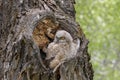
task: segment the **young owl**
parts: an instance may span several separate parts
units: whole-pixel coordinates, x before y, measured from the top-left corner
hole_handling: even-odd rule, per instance
[[[50,63],[49,67],[53,69],[56,67],[65,60],[68,59],[69,59],[75,56],[79,47],[80,43],[80,42],[79,38],[76,43],[72,41],[74,40],[73,39],[71,35],[67,31],[63,30],[58,30],[56,33],[55,37],[53,42],[48,45],[47,49],[46,60],[48,60],[52,58],[54,59],[50,62]]]

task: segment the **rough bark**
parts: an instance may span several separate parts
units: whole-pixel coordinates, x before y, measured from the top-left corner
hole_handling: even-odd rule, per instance
[[[73,0],[0,0],[0,80],[93,80],[93,73],[92,66],[90,62],[90,57],[87,50],[88,41],[85,36],[80,27],[76,22],[75,19],[75,10],[73,4],[74,6],[75,1]],[[43,48],[47,46],[51,41],[53,41],[55,33],[58,29],[62,29],[67,31],[71,34],[74,39],[78,37],[81,41],[80,47],[76,57],[63,63],[55,73],[51,73],[48,68],[46,68],[47,65],[45,61],[45,53],[43,52]]]

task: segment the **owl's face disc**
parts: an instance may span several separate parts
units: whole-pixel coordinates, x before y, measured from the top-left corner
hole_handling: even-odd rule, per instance
[[[55,37],[57,38],[57,43],[66,43],[67,41],[65,37],[63,36],[59,37]]]
[[[59,43],[71,43],[73,40],[71,34],[70,36],[70,32],[69,34],[68,32],[63,30],[59,30],[59,32],[58,30],[55,36],[54,42]]]

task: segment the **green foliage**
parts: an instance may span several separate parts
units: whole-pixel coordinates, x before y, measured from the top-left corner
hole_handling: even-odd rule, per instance
[[[120,21],[120,0],[76,0],[76,6],[75,4],[76,12],[76,18],[77,22],[79,22],[83,30],[90,42],[89,45],[89,52],[91,55],[91,62],[92,62],[95,73],[94,74],[94,80],[119,80],[120,74]]]

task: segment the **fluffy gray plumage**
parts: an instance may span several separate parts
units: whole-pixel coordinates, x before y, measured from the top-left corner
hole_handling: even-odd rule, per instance
[[[78,39],[76,43],[72,41],[74,40],[73,39],[71,35],[67,31],[63,30],[58,30],[60,31],[57,31],[53,42],[48,45],[47,50],[47,54],[46,59],[49,59],[53,57],[55,58],[50,62],[50,68],[55,68],[58,64],[67,59],[69,59],[75,56],[80,45],[80,40]]]

